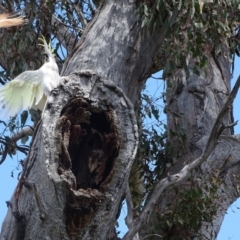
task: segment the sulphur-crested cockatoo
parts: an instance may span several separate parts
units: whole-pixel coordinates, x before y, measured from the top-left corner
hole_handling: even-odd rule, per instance
[[[48,46],[45,39],[41,37],[42,44],[39,44],[43,46],[46,53],[48,57],[47,63],[46,61],[41,68],[37,70],[31,70],[23,72],[14,79],[0,88],[0,118],[6,118],[14,116],[23,110],[26,110],[31,108],[38,109],[44,111],[48,96],[50,95],[51,91],[59,85],[60,79],[58,67],[55,60],[50,44]]]
[[[1,14],[0,15],[0,28],[5,28],[15,26],[21,25],[26,21],[23,18],[19,17],[14,17],[17,16],[9,13],[3,13]]]

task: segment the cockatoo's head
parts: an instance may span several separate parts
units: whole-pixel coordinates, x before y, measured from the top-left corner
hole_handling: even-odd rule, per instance
[[[49,59],[52,58],[54,59],[54,53],[53,55],[54,49],[51,48],[51,40],[48,45],[44,37],[42,36],[43,37],[38,39],[43,43],[39,43],[39,45],[44,47],[44,50],[47,55]]]
[[[14,79],[0,88],[0,109],[0,117],[8,118],[10,116],[14,116],[23,110],[27,110],[31,108],[44,110],[46,105],[47,99],[51,92],[55,88],[59,86],[60,80],[59,72],[58,67],[54,58],[53,52],[51,46],[47,44],[45,39],[43,36],[40,40],[45,52],[48,56],[48,62],[44,63],[38,70],[31,70],[23,72]]]

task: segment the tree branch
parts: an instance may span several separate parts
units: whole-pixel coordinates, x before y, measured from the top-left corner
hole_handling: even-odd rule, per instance
[[[125,195],[127,207],[127,216],[125,218],[126,225],[127,225],[129,229],[131,229],[133,225],[133,205],[132,201],[131,194],[129,187],[129,186],[128,182],[126,187],[125,194]],[[139,235],[137,232],[133,238],[133,240],[139,240],[140,238],[139,239]]]
[[[17,150],[23,152],[26,156],[29,149],[29,147],[23,146],[18,146],[16,142],[26,136],[32,136],[34,131],[33,127],[30,127],[30,126],[23,129],[19,132],[14,135],[10,138],[8,139],[0,138],[0,143],[2,143],[5,147],[3,151],[1,153],[2,156],[0,161],[0,165],[4,162],[7,156],[7,154],[11,154],[10,155],[16,151]]]
[[[155,236],[155,237],[159,237],[159,239],[162,239],[162,236],[158,234],[152,234],[148,235],[141,239],[143,240],[147,239],[147,238]]]
[[[27,127],[23,129],[19,132],[15,134],[11,137],[11,140],[15,142],[26,136],[32,136],[34,131],[34,128],[30,126],[28,127]]]
[[[76,12],[78,16],[80,22],[81,22],[83,30],[86,26],[87,24],[87,23],[86,19],[85,19],[81,10],[80,11],[80,7],[79,9],[76,4],[72,4],[71,1],[67,0],[67,2],[71,5],[72,5]]]
[[[194,169],[201,165],[209,156],[215,148],[217,146],[218,140],[222,132],[226,127],[222,123],[225,115],[230,108],[237,94],[238,90],[240,86],[240,76],[239,76],[229,97],[227,101],[222,109],[219,114],[212,129],[211,133],[209,137],[204,151],[200,157],[196,159],[192,162],[184,167],[178,174],[170,175],[163,179],[157,184],[150,197],[143,209],[140,215],[134,221],[132,225],[133,227],[124,235],[123,240],[131,240],[140,229],[153,210],[154,206],[158,200],[164,190],[168,187],[177,183],[181,183],[182,182],[189,177],[189,173]]]
[[[66,49],[68,53],[70,53],[74,47],[77,41],[77,36],[76,36],[71,32],[68,29],[65,24],[60,21],[56,16],[52,15],[52,19],[51,20],[53,25],[57,28],[56,35],[57,38]]]

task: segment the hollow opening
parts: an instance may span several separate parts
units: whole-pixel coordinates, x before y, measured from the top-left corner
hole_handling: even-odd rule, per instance
[[[109,106],[107,111],[100,108],[92,107],[90,102],[79,98],[78,102],[74,101],[71,105],[71,102],[65,109],[65,113],[66,121],[70,122],[69,132],[70,134],[69,138],[68,151],[71,161],[71,169],[76,179],[76,189],[99,189],[101,185],[108,177],[112,169],[119,150],[119,140],[113,115],[114,110]]]

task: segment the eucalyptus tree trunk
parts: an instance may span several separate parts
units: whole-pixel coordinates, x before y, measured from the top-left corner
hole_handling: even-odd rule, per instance
[[[66,61],[61,74],[62,78],[61,86],[52,94],[42,119],[35,130],[29,154],[24,164],[22,176],[9,203],[8,213],[2,225],[1,240],[6,239],[16,240],[27,239],[114,239],[115,235],[114,229],[121,202],[124,196],[126,186],[131,168],[138,146],[138,132],[134,108],[145,80],[149,74],[156,53],[163,40],[161,31],[152,36],[144,37],[141,30],[141,25],[136,14],[136,6],[134,2],[129,0],[117,1],[105,1],[86,28],[81,39]]]
[[[228,208],[239,196],[239,172],[240,136],[233,133],[233,123],[232,108],[230,108],[223,121],[224,130],[215,149],[205,162],[198,168],[193,171],[188,180],[181,184],[181,186],[177,185],[178,191],[173,188],[167,189],[157,202],[153,216],[148,229],[144,229],[142,235],[154,233],[159,235],[152,239],[159,239],[160,234],[163,239],[216,239],[218,233],[225,214]],[[222,46],[221,53],[217,56],[209,51],[207,65],[202,69],[198,69],[200,73],[199,76],[193,73],[195,62],[191,59],[188,66],[189,76],[186,76],[186,70],[180,69],[168,78],[167,103],[168,147],[168,158],[165,163],[169,165],[164,176],[171,174],[177,173],[185,166],[200,156],[205,149],[209,136],[217,118],[231,92],[230,81],[232,77],[230,72],[231,60],[230,54],[227,48]],[[196,199],[190,190],[198,191],[200,188],[202,192]],[[205,196],[209,197],[209,201],[204,201]],[[202,210],[200,214],[197,209],[202,207]],[[166,224],[167,220],[171,224]],[[184,196],[184,200],[180,198]]]
[[[154,59],[164,41],[163,30],[159,29],[153,34],[143,34],[136,12],[135,0],[106,0],[86,28],[80,41],[68,57],[61,72],[62,79],[61,86],[52,94],[42,119],[36,128],[28,157],[25,161],[22,176],[9,203],[8,213],[2,225],[1,240],[44,239],[116,239],[114,228],[119,212],[121,202],[124,197],[132,164],[138,147],[138,132],[134,107],[138,102],[140,92],[147,78],[151,74],[154,67]],[[170,175],[179,171],[184,166],[199,156],[205,147],[212,127],[229,94],[230,84],[229,61],[222,55],[214,58],[210,53],[206,76],[202,70],[199,77],[191,73],[194,62],[190,62],[190,77],[187,81],[184,71],[180,70],[174,75],[173,86],[168,97],[168,123],[169,131],[178,132],[179,126],[185,135],[184,150],[180,155],[179,140],[168,135],[175,149],[171,154],[177,162],[171,162]],[[192,173],[192,179],[197,179],[202,175],[206,179],[221,178],[214,200],[218,208],[214,221],[220,225],[226,209],[236,197],[236,183],[238,175],[238,157],[239,141],[237,136],[232,136],[230,130],[226,129],[216,149],[203,165]],[[160,213],[166,211],[166,204],[171,197],[172,190],[167,189],[161,199],[155,199]],[[178,226],[167,233],[161,229],[160,233],[166,237],[175,235],[190,238],[183,226]],[[219,226],[202,223],[200,229],[205,235],[212,236],[218,232]],[[225,124],[232,123],[231,113],[224,120]],[[145,232],[151,233],[151,228],[145,224]],[[162,221],[154,219],[156,224]],[[212,185],[210,179],[207,184]]]

